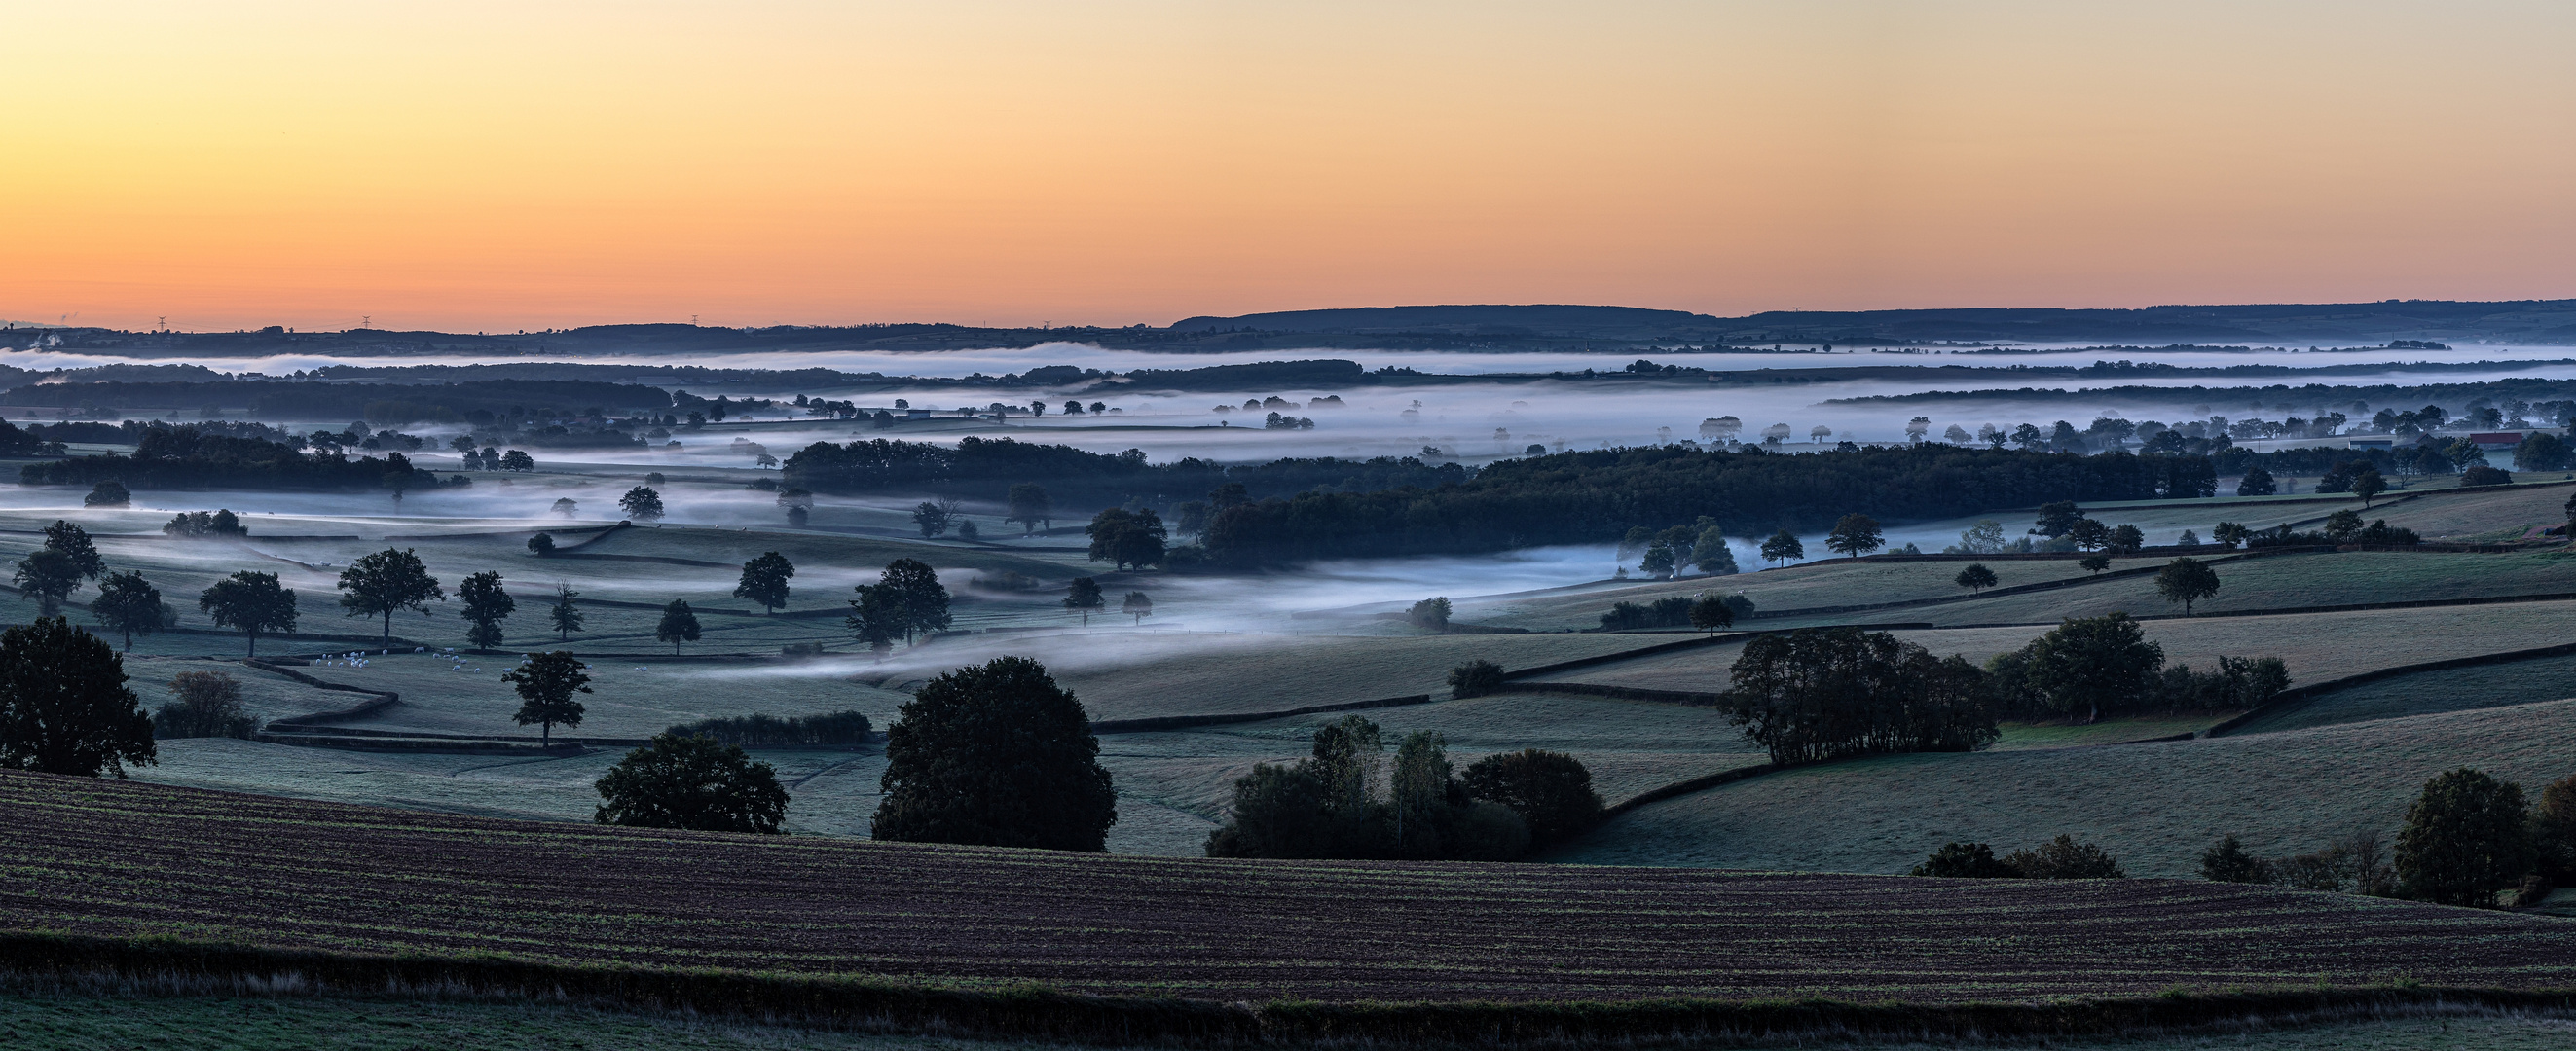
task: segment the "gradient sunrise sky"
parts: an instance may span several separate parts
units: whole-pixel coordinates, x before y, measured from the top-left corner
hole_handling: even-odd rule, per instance
[[[1,319],[135,327],[356,326],[498,330],[626,321],[1162,324],[1189,314],[1433,302],[1592,302],[1708,311],[2576,296],[2576,3],[1831,3],[973,3],[127,2],[6,4],[0,116]]]

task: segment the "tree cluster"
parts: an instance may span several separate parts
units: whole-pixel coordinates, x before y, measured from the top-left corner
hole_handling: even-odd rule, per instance
[[[1059,686],[1038,662],[1020,657],[1006,657],[941,674],[917,690],[888,731],[882,801],[873,818],[872,837],[887,840],[1103,852],[1106,832],[1116,821],[1116,794],[1109,772],[1097,762],[1098,742],[1076,697]]]
[[[28,465],[21,469],[21,482],[33,485],[92,485],[113,479],[127,486],[155,489],[262,489],[346,490],[388,487],[429,490],[442,484],[433,472],[415,467],[401,452],[387,452],[384,458],[364,457],[349,460],[336,451],[303,452],[283,443],[203,432],[194,426],[148,429],[133,455],[101,454]]]
[[[1732,668],[1733,685],[1720,700],[1732,720],[1778,764],[1813,762],[1873,753],[1977,750],[1999,739],[1996,715],[1988,699],[1983,673],[1961,657],[1936,658],[1923,648],[1885,634],[1840,627],[1763,635],[1749,643]]]
[[[1598,823],[1603,807],[1582,764],[1565,755],[1534,750],[1491,756],[1469,766],[1462,778],[1454,772],[1442,734],[1417,730],[1399,741],[1389,765],[1383,731],[1367,718],[1351,715],[1316,729],[1309,758],[1285,765],[1261,764],[1235,783],[1227,822],[1210,835],[1205,850],[1210,857],[1509,860],[1541,845],[1575,835]]]
[[[2202,855],[2202,876],[2213,881],[2287,885],[2305,889],[2409,898],[2459,906],[2498,907],[2511,890],[2516,904],[2531,905],[2555,887],[2576,883],[2576,775],[2546,785],[2535,800],[2527,799],[2522,787],[2471,768],[2459,768],[2430,778],[2408,809],[2393,853],[2384,847],[2378,833],[2365,828],[2331,841],[2320,851],[2283,858],[2262,858],[2246,850],[2235,835],[2223,836]]]
[[[952,622],[949,594],[929,565],[909,557],[888,563],[877,584],[855,586],[859,597],[849,603],[852,612],[845,622],[857,640],[878,651],[887,650],[898,637],[909,645],[916,633],[945,630]],[[1092,597],[1097,598],[1096,581]]]
[[[1909,872],[1912,876],[1951,878],[2078,879],[2126,879],[2115,858],[2093,844],[2078,841],[2071,835],[2061,834],[2050,842],[1997,858],[1988,844],[1977,842],[1948,842]]]
[[[2090,618],[2071,618],[2019,650],[1995,656],[1986,663],[1987,689],[2002,715],[2013,718],[2097,720],[2102,717],[2156,713],[2247,710],[2267,702],[2290,683],[2284,664],[2276,657],[2221,657],[2216,672],[2195,672],[2185,663],[2166,667],[2161,646],[2145,638],[2139,623],[2123,612]]]

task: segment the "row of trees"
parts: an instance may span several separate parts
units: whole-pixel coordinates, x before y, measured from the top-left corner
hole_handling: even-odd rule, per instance
[[[26,465],[21,471],[21,482],[33,485],[93,485],[114,480],[122,485],[164,489],[202,489],[215,488],[339,490],[387,488],[397,491],[435,488],[442,484],[435,473],[416,467],[400,452],[387,452],[384,457],[345,458],[335,449],[307,454],[281,442],[204,432],[194,426],[147,429],[132,455],[101,454]]]
[[[1987,661],[1985,690],[2000,715],[2013,718],[2097,720],[2105,715],[2244,710],[2264,704],[2290,684],[2285,665],[2276,657],[2220,657],[2216,671],[2195,672],[2186,664],[2165,665],[2162,646],[2146,639],[2139,623],[2122,611],[2094,618],[2072,618],[2021,648]]]
[[[1507,860],[1580,833],[1599,821],[1604,807],[1581,763],[1566,755],[1534,749],[1490,756],[1469,765],[1461,776],[1447,757],[1445,737],[1433,731],[1414,731],[1398,742],[1388,765],[1384,732],[1372,721],[1353,714],[1315,730],[1309,758],[1288,764],[1261,764],[1235,783],[1227,822],[1209,836],[1205,850],[1210,857]]]
[[[2406,897],[2460,906],[2496,907],[2503,892],[2514,889],[2519,904],[2532,904],[2554,887],[2576,882],[2576,775],[2546,785],[2535,802],[2517,785],[2465,766],[2430,778],[2408,810],[2393,855],[2382,847],[2378,834],[2365,829],[2337,839],[2318,852],[2277,859],[2260,858],[2247,851],[2235,835],[2224,836],[2202,854],[2202,876],[2213,881],[2289,885],[2305,889]]]

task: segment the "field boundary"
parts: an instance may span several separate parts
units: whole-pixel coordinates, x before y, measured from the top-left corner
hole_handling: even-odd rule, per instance
[[[2078,577],[1998,588],[1994,591],[1963,595],[1942,595],[1877,604],[1766,611],[1756,610],[1748,619],[1828,616],[1972,601],[2085,586],[2111,580],[2150,576],[2163,571],[2163,565],[2109,571]],[[2294,554],[2318,553],[2315,548],[2299,547],[2253,551],[2239,551],[2206,560],[2204,564],[2212,565],[2255,558]],[[1944,560],[1977,561],[1969,556],[1895,556],[1903,560]]]
[[[2186,620],[2239,617],[2440,608],[2576,600],[2576,593],[2544,593],[2540,594],[2436,599],[2383,603],[2368,603],[2203,612],[2194,614],[2131,614],[2131,619],[2141,621]],[[1955,630],[2008,627],[2048,627],[2054,622],[1997,622],[1937,625],[1937,630]]]
[[[282,727],[291,730],[307,730],[316,728],[321,722],[360,718],[375,714],[400,702],[399,694],[392,691],[380,691],[325,681],[285,665],[245,658],[242,663],[246,666],[279,675],[307,686],[320,689],[365,694],[371,699],[354,706],[270,720],[262,727],[261,735],[264,739],[274,728]]]
[[[1094,734],[1152,732],[1205,726],[1255,722],[1317,714],[1425,704],[1433,702],[1433,696],[1426,693],[1368,700],[1317,705],[1285,710],[1244,713],[1216,713],[1092,721],[1090,727]]]
[[[148,995],[348,996],[361,998],[533,1000],[957,1037],[1119,1045],[1296,1046],[1384,1043],[1448,1046],[1531,1047],[1673,1045],[1800,1040],[1986,1040],[2147,1035],[2190,1030],[2249,1029],[2375,1018],[2508,1012],[2561,1014],[2576,1011],[2576,993],[2567,990],[2382,986],[2284,988],[2010,1003],[1857,1003],[1823,999],[1464,1002],[1234,1002],[1077,995],[1033,983],[979,990],[866,979],[711,969],[656,969],[540,963],[506,958],[355,954],[153,939],[126,940],[39,932],[0,932],[0,959],[17,978]]]
[[[2216,737],[2233,731],[2264,717],[2287,713],[2306,706],[2322,695],[2343,689],[2410,674],[2515,662],[2576,653],[2576,642],[2549,646],[2394,666],[2285,690],[2264,704],[2209,728],[2201,736]]]
[[[1676,704],[1698,707],[1712,707],[1718,705],[1721,694],[1713,692],[1679,691],[1595,684],[1536,681],[1504,682],[1493,690],[1497,693],[1557,693]]]

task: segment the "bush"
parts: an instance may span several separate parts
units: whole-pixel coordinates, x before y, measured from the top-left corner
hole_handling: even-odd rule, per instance
[[[1233,785],[1229,820],[1211,834],[1205,849],[1209,857],[1268,858],[1323,858],[1344,856],[1330,809],[1327,787],[1305,761],[1288,765],[1260,764]]]
[[[2004,864],[2014,869],[2025,879],[2116,879],[2127,878],[2114,859],[2095,845],[2075,841],[2071,835],[2061,834],[2049,843],[2033,850],[2018,851],[2002,860]]]
[[[2017,878],[2021,873],[1995,858],[1988,844],[1952,842],[1944,845],[1910,871],[1910,875],[1921,877],[1960,878]]]
[[[1610,631],[1691,625],[1690,610],[1693,600],[1682,596],[1670,596],[1655,601],[1650,605],[1623,601],[1615,604],[1611,612],[1601,615],[1601,630]]]
[[[127,488],[121,481],[110,479],[98,482],[90,493],[84,499],[84,507],[130,507],[131,495]]]
[[[868,742],[874,730],[867,716],[855,710],[829,714],[780,718],[762,714],[725,718],[714,718],[673,726],[664,732],[682,736],[705,736],[722,743],[757,748],[850,747]]]
[[[1461,779],[1469,796],[1509,807],[1526,825],[1526,839],[1541,846],[1567,840],[1588,830],[1601,821],[1605,803],[1592,787],[1588,769],[1568,754],[1528,748],[1519,752],[1490,755],[1468,766]]]
[[[1456,700],[1488,695],[1500,688],[1505,679],[1505,670],[1495,662],[1479,659],[1453,668],[1449,673],[1448,682]]]
[[[2396,870],[2409,897],[2445,904],[2493,908],[2496,894],[2514,885],[2532,870],[2538,859],[2531,837],[2521,788],[2465,767],[2431,778],[2410,809],[2396,848]]]
[[[1488,801],[1477,801],[1462,809],[1453,820],[1446,842],[1450,856],[1467,861],[1508,861],[1526,855],[1533,845],[1534,837],[1524,818],[1510,807]]]
[[[1721,700],[1731,719],[1779,765],[1867,754],[1920,751],[1972,751],[1993,743],[1999,736],[1983,673],[1962,658],[1934,659],[1927,650],[1883,632],[1864,633],[1854,626],[1764,635],[1749,642],[1731,669],[1734,685]]]
[[[2458,485],[2464,488],[2510,484],[2513,477],[2506,471],[2481,464],[2472,466],[2462,473]]]
[[[259,722],[248,714],[241,703],[241,684],[227,673],[216,671],[181,672],[171,680],[177,698],[160,706],[151,718],[154,738],[194,738],[211,737],[250,738]]]
[[[596,809],[595,820],[599,824],[728,832],[777,833],[790,799],[770,764],[750,761],[740,746],[721,744],[710,738],[666,732],[655,736],[648,746],[634,750],[594,784],[596,791],[608,802]]]

